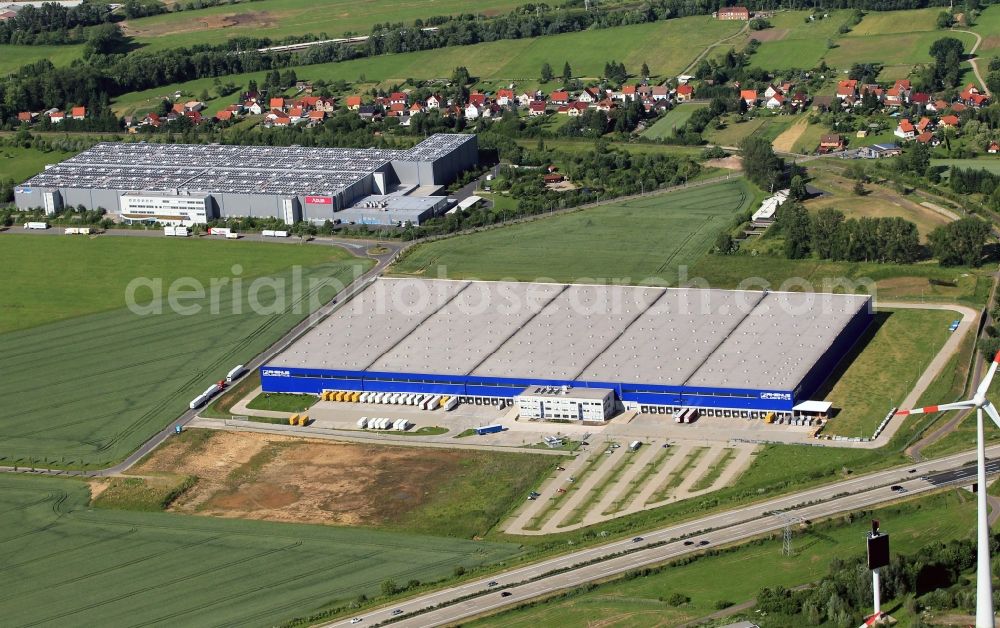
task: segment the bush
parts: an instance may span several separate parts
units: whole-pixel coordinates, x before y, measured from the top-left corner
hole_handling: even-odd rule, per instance
[[[675,592],[670,595],[667,599],[667,604],[674,607],[678,607],[687,603],[691,600],[689,597],[679,592]]]
[[[714,608],[718,610],[722,610],[730,607],[734,605],[734,602],[727,600],[720,600],[715,602]]]

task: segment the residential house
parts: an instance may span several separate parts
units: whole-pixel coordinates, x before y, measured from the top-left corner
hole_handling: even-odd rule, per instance
[[[36,112],[31,112],[25,111],[17,113],[17,118],[20,123],[34,123],[39,114]]]
[[[324,121],[327,115],[326,111],[319,109],[308,112],[308,118],[310,125],[320,124]]]
[[[631,101],[636,99],[637,95],[637,85],[624,85],[621,91],[618,96],[620,100],[625,101]]]
[[[851,80],[843,80],[838,83],[836,94],[839,97],[844,98],[857,96],[858,91],[857,80],[849,79]]]
[[[583,90],[577,100],[589,104],[597,103],[601,99],[601,93],[597,88],[589,87]]]
[[[775,95],[783,93],[777,88],[773,85],[769,84],[765,90],[763,96],[765,100],[769,99]]]
[[[184,104],[184,111],[197,111],[199,112],[205,109],[206,106],[204,102],[198,101],[189,101]]]
[[[436,109],[440,108],[443,103],[441,97],[437,95],[432,95],[427,98],[425,102],[427,109]]]
[[[468,103],[476,106],[481,107],[485,106],[487,102],[487,95],[482,93],[474,92],[469,95],[468,99]]]
[[[987,148],[987,152],[990,154],[996,154],[1000,153],[1000,143],[995,141],[990,143],[990,144]]]
[[[669,86],[665,85],[656,85],[652,87],[650,96],[654,100],[659,100],[668,99],[670,95],[670,90]],[[692,89],[692,95],[693,93],[693,87]]]
[[[515,95],[513,89],[498,89],[496,96],[496,103],[501,106],[511,106],[515,101]]]
[[[16,12],[8,10],[0,11],[0,22],[7,21],[17,16]]]
[[[567,109],[567,114],[572,117],[577,117],[581,115],[587,111],[590,106],[586,103],[577,101],[568,105],[566,105]]]
[[[940,123],[943,128],[958,128],[960,121],[958,117],[954,115],[945,115],[940,118]]]
[[[819,147],[819,151],[824,153],[829,152],[839,151],[844,149],[845,145],[843,137],[839,134],[825,134],[821,136]]]
[[[567,104],[570,100],[569,92],[564,91],[560,90],[558,91],[554,91],[550,94],[549,98],[549,102],[555,105]]]
[[[471,102],[466,105],[464,112],[464,116],[468,119],[477,119],[480,115],[480,111],[478,106]]]
[[[412,115],[422,113],[426,110],[426,106],[418,102],[414,102],[409,109],[409,114]]]
[[[157,128],[161,126],[162,122],[161,118],[158,114],[150,113],[145,116],[139,126],[151,126]]]
[[[959,100],[966,105],[969,106],[978,108],[988,104],[989,97],[981,93],[979,89],[974,84],[970,83],[959,94]]]
[[[927,117],[922,117],[920,121],[916,124],[916,129],[918,133],[923,133],[931,130],[933,126],[933,123],[931,119]]]
[[[740,99],[745,103],[748,108],[752,108],[756,106],[757,100],[757,94],[756,90],[749,89],[745,89],[740,91]]]
[[[54,124],[61,123],[65,119],[66,115],[65,113],[59,110],[51,111],[48,115],[50,123]]]
[[[894,86],[886,91],[884,99],[884,105],[891,107],[900,107],[906,104],[906,97],[904,92],[897,87]]]
[[[395,102],[390,104],[387,113],[388,116],[393,117],[402,117],[407,111],[407,106],[405,103]]]
[[[300,121],[305,117],[305,110],[301,107],[291,107],[288,112],[288,116],[292,124],[298,123]]]
[[[365,105],[360,105],[357,110],[359,115],[362,119],[373,120],[376,116],[376,106],[369,104]]]
[[[928,108],[931,102],[929,93],[923,92],[913,92],[910,96],[910,103],[916,105],[922,106]]]
[[[400,92],[392,92],[389,97],[389,104],[407,104],[408,100],[407,94]]]
[[[916,135],[916,129],[909,119],[901,119],[894,131],[894,135],[902,139],[909,140],[913,139]]]
[[[346,107],[350,110],[357,111],[362,105],[362,96],[358,95],[353,95],[347,97],[345,101]]]
[[[183,103],[174,103],[171,107],[170,111],[176,114],[182,114],[185,110]]]
[[[808,97],[805,93],[801,92],[796,92],[791,99],[791,103],[793,107],[801,109],[805,107],[808,103]]]
[[[286,106],[286,100],[282,97],[272,97],[269,101],[269,107],[272,111],[275,110],[284,110]]]
[[[254,115],[261,115],[264,111],[263,107],[259,101],[253,100],[246,108],[249,114]]]
[[[690,100],[693,98],[694,90],[693,86],[688,84],[679,85],[676,89],[676,100],[679,102],[685,102]]]
[[[609,112],[616,107],[615,103],[609,98],[605,98],[596,103],[596,108],[598,111]]]
[[[953,113],[959,113],[966,110],[967,106],[961,102],[953,102],[949,107]]]
[[[234,116],[233,111],[229,110],[223,110],[216,113],[214,117],[216,121],[227,122],[233,120]]]
[[[545,101],[532,101],[529,105],[529,116],[544,116],[546,113],[546,105]]]
[[[765,103],[765,107],[769,109],[780,109],[785,103],[785,97],[780,93],[775,92],[772,96],[767,99]]]
[[[268,122],[274,126],[285,127],[291,124],[291,117],[279,108],[272,108],[270,112],[265,117],[265,121]]]
[[[527,107],[536,99],[530,95],[526,92],[522,92],[522,93],[518,95],[516,99],[519,107]]]
[[[636,97],[642,98],[651,97],[653,92],[653,87],[648,84],[644,83],[636,87]]]
[[[71,114],[72,119],[77,120],[84,120],[86,117],[86,108],[82,106],[78,106],[71,109]]]
[[[750,21],[750,12],[747,7],[735,6],[733,7],[723,7],[713,14],[716,19],[723,20],[735,20]]]
[[[932,146],[936,146],[940,144],[940,140],[930,131],[926,131],[921,133],[915,137],[915,140],[920,143]]]

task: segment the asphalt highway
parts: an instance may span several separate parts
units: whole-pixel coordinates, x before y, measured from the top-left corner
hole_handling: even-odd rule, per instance
[[[971,451],[942,458],[864,475],[733,510],[707,516],[645,533],[634,539],[626,539],[592,547],[432,592],[358,615],[361,621],[352,625],[350,616],[325,625],[332,627],[375,624],[392,620],[395,626],[411,628],[447,625],[566,589],[632,570],[661,563],[715,546],[737,542],[780,529],[787,525],[816,520],[839,513],[870,508],[903,497],[926,492],[950,485],[964,485],[975,481],[975,451]],[[988,463],[988,472],[1000,473],[1000,459]],[[1000,446],[987,448],[987,456],[1000,456]],[[891,522],[887,522],[887,530],[891,533]]]

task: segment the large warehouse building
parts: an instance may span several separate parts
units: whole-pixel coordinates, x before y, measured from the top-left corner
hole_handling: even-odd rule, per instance
[[[288,225],[301,220],[319,223],[328,220],[378,225],[417,224],[446,210],[447,198],[440,194],[442,186],[452,182],[460,173],[478,165],[478,147],[475,134],[435,134],[408,150],[126,143],[102,143],[50,168],[14,189],[18,209],[44,208],[50,215],[65,206],[82,205],[88,209],[103,208],[127,222],[158,222],[162,224],[195,224],[218,218],[253,216],[282,218]]]
[[[459,396],[466,402],[500,404],[537,392],[537,387],[609,389],[626,408],[649,412],[665,412],[683,408],[755,417],[766,411],[787,412],[814,392],[862,335],[874,317],[870,296],[585,285],[382,278],[377,280],[261,368],[263,391],[317,393],[328,390],[430,393]]]

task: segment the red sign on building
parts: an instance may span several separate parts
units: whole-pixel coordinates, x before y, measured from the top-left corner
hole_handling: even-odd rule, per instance
[[[318,205],[332,205],[333,201],[332,197],[326,196],[305,196],[305,204]]]

